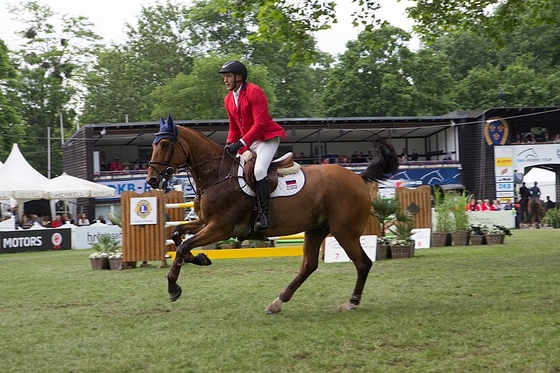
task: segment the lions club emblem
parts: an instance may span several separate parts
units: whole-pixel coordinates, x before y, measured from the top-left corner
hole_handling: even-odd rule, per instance
[[[138,216],[139,217],[143,219],[147,218],[150,214],[152,210],[152,207],[148,200],[140,200],[136,205],[135,209],[134,210]]]

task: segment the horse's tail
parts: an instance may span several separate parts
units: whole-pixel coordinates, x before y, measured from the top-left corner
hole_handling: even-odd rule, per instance
[[[378,137],[373,143],[374,147],[373,158],[368,168],[359,174],[366,181],[381,181],[386,180],[398,171],[399,165],[399,161],[398,156],[392,144],[385,139]]]

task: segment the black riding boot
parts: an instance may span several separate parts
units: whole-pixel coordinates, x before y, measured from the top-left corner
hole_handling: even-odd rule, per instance
[[[254,230],[257,231],[263,230],[268,228],[268,208],[270,196],[270,189],[267,176],[265,178],[256,182],[256,192],[258,204],[260,206],[260,210],[257,215],[257,218],[255,223]]]

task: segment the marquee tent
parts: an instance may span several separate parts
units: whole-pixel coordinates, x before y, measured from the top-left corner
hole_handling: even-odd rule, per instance
[[[46,181],[39,186],[45,193],[45,198],[50,199],[63,199],[86,198],[113,197],[117,193],[115,189],[107,186],[98,184],[87,180],[82,179],[63,173],[62,175]]]
[[[44,191],[37,186],[48,179],[32,167],[23,156],[17,144],[14,144],[8,157],[4,163],[0,168],[0,200],[11,200],[10,205],[14,205],[17,203],[13,200],[24,200],[22,201],[41,199],[44,197]]]

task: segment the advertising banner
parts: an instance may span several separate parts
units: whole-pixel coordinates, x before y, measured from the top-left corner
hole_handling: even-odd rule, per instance
[[[68,250],[72,248],[71,235],[71,229],[63,228],[58,229],[31,229],[11,231],[0,231],[0,253],[12,253],[34,251],[61,250]]]

